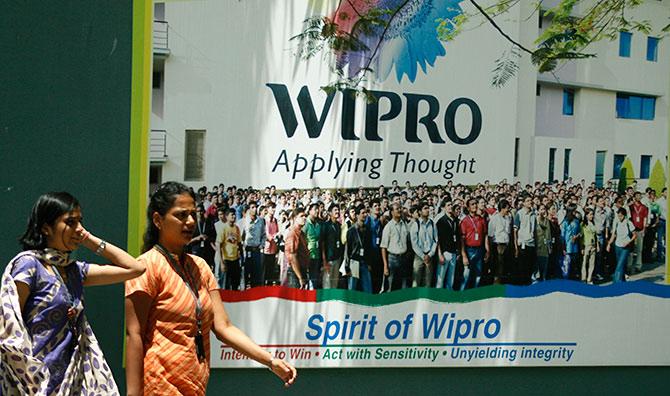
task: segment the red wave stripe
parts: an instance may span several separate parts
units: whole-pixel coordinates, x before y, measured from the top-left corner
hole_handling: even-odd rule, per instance
[[[322,345],[318,344],[269,344],[261,345],[259,344],[260,347],[265,348],[300,348],[298,347],[307,348],[319,348],[323,347]],[[234,347],[228,345],[222,344],[221,347],[223,349],[230,349]]]
[[[316,302],[316,298],[317,294],[315,290],[304,290],[278,286],[264,286],[262,287],[256,287],[243,291],[219,290],[223,302],[238,302],[259,300],[265,298],[272,297],[295,301],[306,302]]]

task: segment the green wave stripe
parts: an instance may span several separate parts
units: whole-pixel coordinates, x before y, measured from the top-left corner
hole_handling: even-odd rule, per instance
[[[463,291],[450,291],[445,289],[425,288],[408,288],[395,291],[391,293],[386,293],[373,295],[357,291],[352,291],[340,289],[327,289],[317,290],[316,302],[333,301],[340,301],[348,303],[366,306],[380,306],[400,303],[412,300],[421,299],[426,299],[438,302],[455,303],[463,303],[505,296],[505,285],[491,285],[484,287],[476,288]]]

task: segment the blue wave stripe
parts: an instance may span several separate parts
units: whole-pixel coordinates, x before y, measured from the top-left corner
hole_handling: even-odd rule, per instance
[[[641,281],[614,283],[606,286],[594,285],[589,285],[578,281],[562,280],[548,280],[550,281],[541,282],[528,286],[519,286],[507,285],[505,289],[505,297],[512,298],[518,298],[535,297],[557,292],[566,293],[593,298],[615,297],[633,293],[641,294],[661,298],[670,298],[670,285],[666,285],[658,284],[647,281]]]

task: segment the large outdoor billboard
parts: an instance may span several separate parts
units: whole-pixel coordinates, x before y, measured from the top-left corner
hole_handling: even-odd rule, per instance
[[[605,87],[596,95],[609,105],[587,107],[588,96],[543,76],[544,97],[560,98],[535,102],[540,93],[537,70],[527,55],[518,58],[518,73],[503,86],[493,86],[493,68],[512,46],[492,25],[477,20],[465,25],[455,41],[441,41],[434,37],[440,18],[473,11],[471,3],[441,0],[411,2],[381,40],[372,33],[366,38],[371,53],[319,52],[309,59],[301,59],[299,36],[307,19],[320,14],[334,19],[336,8],[377,2],[297,0],[288,2],[247,0],[240,2],[169,2],[170,57],[166,62],[164,121],[170,135],[190,130],[205,131],[202,179],[185,180],[196,187],[218,185],[260,188],[273,185],[280,189],[330,188],[389,185],[393,182],[434,185],[514,181],[518,144],[526,146],[524,164],[533,164],[533,157],[548,156],[548,172],[540,167],[529,182],[571,178],[570,157],[581,149],[605,155],[625,159],[615,144],[606,150],[588,146],[601,138],[595,127],[551,135],[546,129],[560,123],[590,122],[609,131],[608,122],[634,134],[641,124],[651,129],[664,124],[621,120],[614,115],[619,86]],[[341,290],[310,291],[260,287],[242,292],[221,292],[232,321],[274,355],[304,367],[514,366],[574,365],[668,365],[670,353],[664,334],[670,309],[668,287],[650,282],[662,282],[666,259],[655,261],[642,281],[609,284],[609,278],[594,285],[565,280],[553,280],[529,286],[495,285],[457,292],[415,287],[376,296]],[[520,2],[496,22],[499,28],[512,38],[532,44],[539,31],[531,2]],[[213,338],[211,367],[251,367],[256,364]],[[340,65],[343,78],[355,76],[361,68],[370,68],[360,86],[368,91],[363,96],[350,89],[325,90],[339,78],[332,65]],[[178,146],[164,166],[164,175],[185,175],[184,141],[175,138],[167,143]],[[551,252],[552,267],[580,266],[582,252]],[[551,113],[550,122],[536,124],[536,113]],[[597,251],[601,261],[608,240],[601,240]],[[616,245],[607,255],[613,265]],[[579,172],[589,169],[575,159]],[[568,108],[550,105],[564,100]],[[602,88],[583,84],[582,90]],[[623,145],[628,141],[610,137]]]

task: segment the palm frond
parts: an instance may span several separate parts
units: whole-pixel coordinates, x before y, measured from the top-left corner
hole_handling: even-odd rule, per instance
[[[516,76],[519,70],[519,66],[518,62],[521,55],[519,50],[515,45],[509,50],[504,51],[500,58],[495,61],[495,66],[492,72],[493,75],[492,80],[492,86],[496,88],[501,88],[511,79]]]

